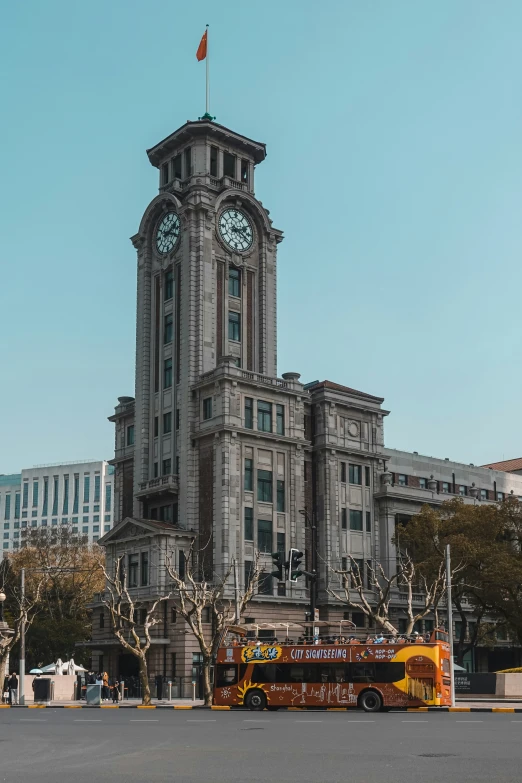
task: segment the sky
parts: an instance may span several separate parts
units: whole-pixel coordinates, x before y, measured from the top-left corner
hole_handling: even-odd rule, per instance
[[[134,395],[136,256],[129,239],[158,187],[158,171],[150,166],[145,150],[204,111],[204,65],[194,55],[206,23],[210,24],[211,110],[220,124],[267,144],[268,158],[256,169],[256,193],[286,237],[278,252],[278,372],[299,371],[303,381],[331,380],[386,398],[385,445],[476,464],[522,456],[521,384],[522,206],[522,3],[518,0],[439,0],[435,3],[412,0],[266,0],[262,3],[162,0],[28,0],[3,5],[0,38],[0,473],[11,473],[34,464],[113,456],[113,426],[107,421],[120,395]]]

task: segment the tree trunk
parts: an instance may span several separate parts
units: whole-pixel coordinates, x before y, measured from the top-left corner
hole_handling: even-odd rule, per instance
[[[142,653],[139,657],[139,673],[142,691],[142,705],[150,705],[151,701],[151,697],[148,676],[148,668],[146,658],[146,653]]]
[[[397,630],[393,624],[387,618],[381,617],[374,615],[373,618],[376,624],[389,633],[393,635],[397,635]]]
[[[203,666],[203,677],[204,699],[205,706],[212,706],[213,692],[211,684],[210,672],[211,666],[211,659],[204,659]]]

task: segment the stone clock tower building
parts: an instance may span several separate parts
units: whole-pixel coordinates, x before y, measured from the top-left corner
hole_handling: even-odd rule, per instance
[[[258,550],[266,573],[244,619],[252,622],[303,621],[310,604],[306,581],[279,583],[270,576],[272,552],[297,548],[305,553],[305,569],[312,569],[311,531],[304,518],[317,520],[318,601],[322,620],[343,619],[343,612],[328,594],[334,568],[342,567],[350,553],[362,563],[378,555],[381,532],[373,501],[379,473],[384,472],[382,399],[327,381],[302,385],[295,371],[277,376],[276,292],[277,251],[282,235],[255,194],[255,167],[266,159],[265,146],[206,119],[189,122],[148,151],[149,160],[159,173],[159,193],[150,203],[132,240],[137,256],[136,397],[121,397],[112,417],[116,431],[114,466],[115,527],[101,539],[109,564],[118,554],[126,557],[131,590],[141,602],[164,590],[165,551],[182,566],[191,538],[196,537],[205,577],[220,576],[235,560],[243,587]],[[170,609],[166,606],[164,622],[154,628],[154,648],[150,654],[150,673],[187,676],[199,653],[194,639],[170,619]],[[94,622],[91,647],[102,656],[93,666],[126,676],[129,662],[117,646],[104,619]]]

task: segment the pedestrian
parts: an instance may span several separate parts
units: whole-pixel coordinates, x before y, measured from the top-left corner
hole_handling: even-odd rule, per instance
[[[13,672],[8,682],[9,700],[9,705],[18,704],[18,679],[15,672]]]
[[[4,679],[2,694],[2,700],[5,705],[9,702],[9,687],[8,683],[10,678],[6,675]]]
[[[109,676],[107,672],[105,671],[102,675],[102,699],[106,701],[109,701]]]
[[[112,679],[112,699],[113,703],[118,703],[119,699],[119,690],[118,677],[117,679],[116,677]]]
[[[163,696],[163,677],[161,674],[157,674],[155,678],[156,688],[156,695],[158,700],[162,700]]]

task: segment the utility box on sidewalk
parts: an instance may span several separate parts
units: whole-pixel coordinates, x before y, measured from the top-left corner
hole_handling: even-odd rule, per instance
[[[87,684],[86,689],[86,704],[91,705],[101,705],[101,685],[97,684]]]
[[[49,703],[51,700],[51,682],[50,678],[35,678],[33,683],[34,693],[34,703]]]

